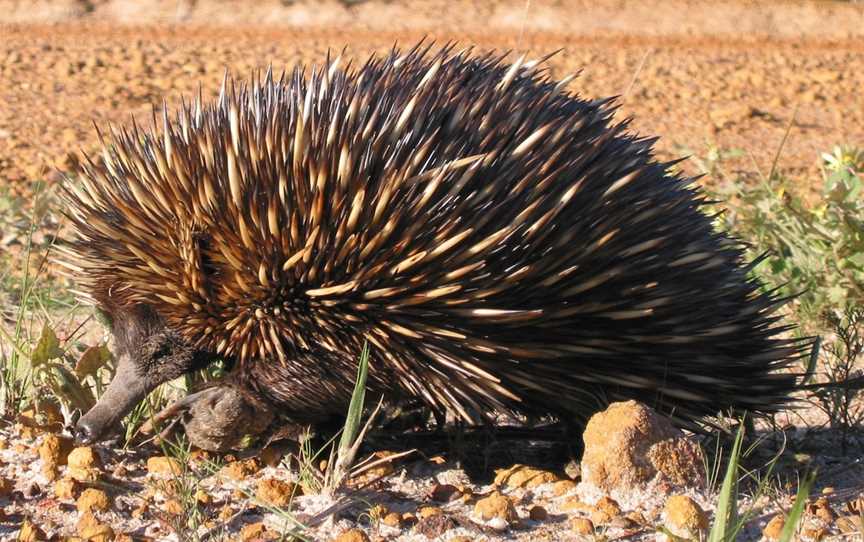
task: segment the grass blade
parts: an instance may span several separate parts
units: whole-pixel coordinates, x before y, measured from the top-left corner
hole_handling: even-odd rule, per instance
[[[778,542],[791,542],[804,513],[807,500],[816,476],[815,470],[806,475],[804,480],[799,486],[795,501],[788,515],[785,520],[783,529]]]
[[[743,422],[739,427],[730,455],[729,461],[715,511],[714,523],[708,537],[708,542],[730,542],[734,537],[735,527],[738,517],[738,468],[744,432]]]
[[[366,383],[368,372],[368,368],[369,350],[368,343],[364,343],[360,359],[357,376],[339,446],[338,452],[341,457],[350,450],[359,432],[365,399]]]

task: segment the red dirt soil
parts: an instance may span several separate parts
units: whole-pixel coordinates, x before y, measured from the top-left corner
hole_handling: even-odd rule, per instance
[[[0,0],[0,187],[25,196],[32,180],[60,178],[53,169],[68,170],[75,162],[68,152],[95,151],[98,142],[93,124],[149,119],[152,107],[194,95],[200,82],[206,95],[214,95],[226,68],[241,76],[271,64],[278,70],[298,63],[322,62],[329,48],[361,60],[371,53],[388,50],[396,42],[408,47],[422,38],[507,50],[534,58],[561,49],[548,63],[557,78],[582,69],[570,90],[589,97],[621,95],[620,117],[633,116],[632,128],[644,135],[659,135],[658,151],[663,159],[689,154],[703,157],[709,148],[744,150],[727,167],[751,175],[768,171],[788,125],[793,126],[780,161],[786,173],[816,187],[818,155],[838,143],[864,144],[864,61],[864,4],[837,2],[762,2],[518,0],[491,2],[460,0],[430,0],[414,2],[277,2],[197,1],[173,2]],[[693,160],[684,167],[691,172],[699,171]]]

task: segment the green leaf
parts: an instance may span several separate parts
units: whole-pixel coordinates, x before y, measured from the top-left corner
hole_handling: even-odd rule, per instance
[[[802,380],[802,384],[809,384],[814,377],[819,357],[819,354],[821,350],[822,338],[821,336],[817,336],[814,341],[810,354],[803,379]]]
[[[30,359],[32,368],[36,368],[62,356],[64,352],[59,348],[60,342],[53,330],[47,322],[43,327],[40,338],[36,346],[31,353]]]
[[[791,542],[804,513],[806,503],[816,476],[816,472],[814,471],[806,475],[804,480],[799,486],[795,501],[784,523],[778,542]]]
[[[83,386],[75,375],[65,367],[56,363],[49,364],[49,372],[47,380],[55,396],[73,407],[85,412],[94,406],[96,401],[90,389]]]
[[[738,467],[743,439],[745,425],[742,421],[734,442],[715,511],[714,523],[708,537],[708,542],[730,542],[734,539],[738,514]]]
[[[365,399],[366,383],[368,371],[369,351],[368,342],[364,344],[360,359],[357,376],[349,407],[343,432],[341,436],[339,447],[339,454],[342,455],[350,449],[354,442],[359,432]]]
[[[834,285],[827,290],[828,298],[830,302],[836,305],[841,305],[846,298],[847,294],[847,289],[840,285]]]
[[[105,344],[100,346],[92,346],[87,348],[78,360],[75,366],[75,373],[79,379],[83,379],[90,375],[95,375],[99,369],[105,365],[111,358],[111,353]]]
[[[864,252],[857,252],[848,256],[847,259],[848,261],[857,267],[864,268]]]

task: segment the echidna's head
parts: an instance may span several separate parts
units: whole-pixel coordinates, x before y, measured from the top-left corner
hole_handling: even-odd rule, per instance
[[[108,388],[96,405],[78,421],[75,431],[76,440],[84,444],[99,440],[118,428],[123,418],[151,391],[158,385],[201,367],[209,361],[209,356],[195,349],[177,333],[168,327],[155,311],[143,304],[121,311],[108,312],[116,345],[117,365],[115,375]]]

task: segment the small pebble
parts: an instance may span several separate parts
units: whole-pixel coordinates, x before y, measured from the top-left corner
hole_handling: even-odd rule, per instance
[[[538,505],[534,505],[529,511],[529,518],[534,521],[544,521],[548,519],[548,513],[544,507]]]
[[[513,522],[518,520],[518,515],[512,502],[509,498],[498,493],[493,493],[487,497],[479,500],[475,505],[474,510],[474,514],[482,520],[487,521],[497,518],[501,519],[507,522]]]
[[[298,485],[293,483],[271,478],[260,480],[257,485],[256,498],[265,503],[277,507],[283,507],[288,505],[294,496],[302,495],[302,491]]]
[[[763,529],[762,533],[765,538],[772,541],[778,540],[783,529],[785,521],[783,514],[777,514],[769,521]]]
[[[110,506],[110,500],[106,493],[102,490],[93,488],[88,488],[83,491],[81,495],[77,500],[76,505],[79,512],[96,511],[106,511]]]
[[[673,495],[667,499],[664,509],[664,514],[666,521],[666,526],[675,534],[679,536],[693,538],[699,538],[707,531],[709,524],[707,515],[697,503],[691,497],[684,495]]]
[[[353,528],[343,532],[333,539],[333,542],[370,542],[368,535],[361,529],[357,528]]]
[[[576,517],[571,520],[571,528],[576,534],[581,535],[589,535],[594,533],[594,525],[590,519],[580,517]]]
[[[179,476],[183,472],[183,467],[180,461],[172,457],[160,456],[154,456],[147,459],[147,471],[152,474]]]

